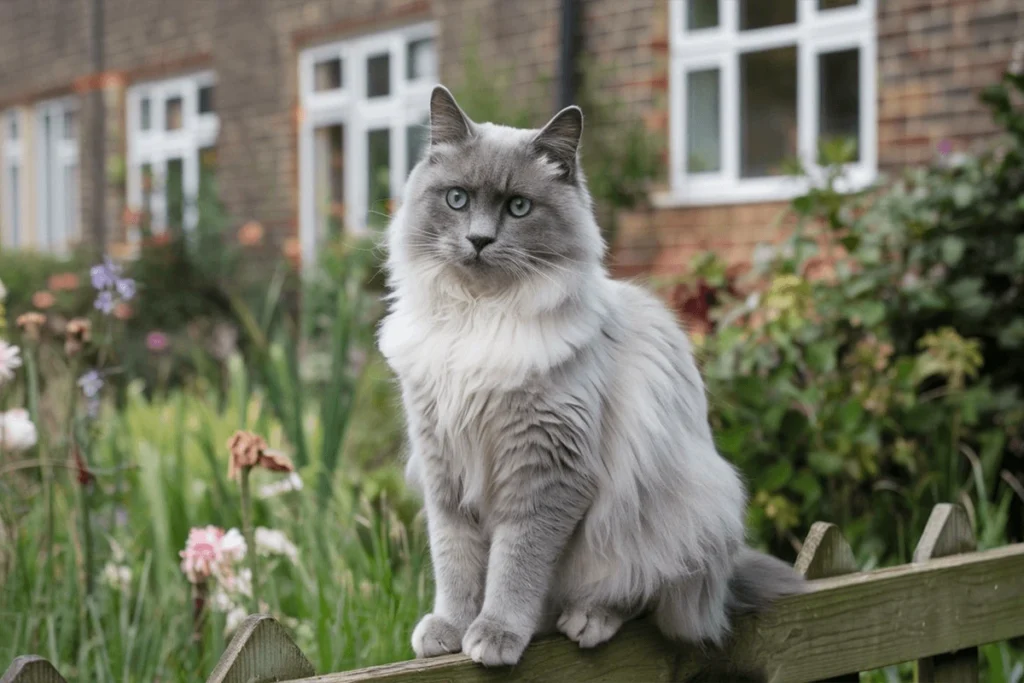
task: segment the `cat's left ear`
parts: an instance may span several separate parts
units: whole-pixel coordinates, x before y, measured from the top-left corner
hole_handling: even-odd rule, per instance
[[[559,169],[563,178],[574,183],[577,177],[578,159],[578,150],[583,128],[583,114],[578,106],[569,106],[554,116],[538,134],[533,143],[540,153],[549,158]]]

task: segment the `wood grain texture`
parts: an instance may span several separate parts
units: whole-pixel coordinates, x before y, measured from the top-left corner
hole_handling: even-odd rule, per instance
[[[68,683],[47,660],[35,655],[28,655],[15,658],[9,668],[0,678],[0,683]]]
[[[315,670],[281,625],[269,615],[250,615],[240,626],[209,678],[207,683],[266,683],[296,679],[313,675]]]
[[[940,504],[934,507],[913,556],[913,563],[927,562],[935,558],[968,553],[976,549],[976,540],[966,511],[960,505]],[[978,647],[969,647],[957,651],[917,660],[918,680],[922,683],[977,683],[980,677]]]
[[[414,661],[304,679],[303,683],[353,683],[371,681],[395,683],[484,683],[517,681],[535,683],[638,681],[668,681],[763,680],[802,683],[921,658],[1024,634],[1024,543],[988,551],[937,559],[929,562],[812,581],[811,592],[780,600],[771,613],[736,620],[733,642],[723,653],[666,643],[645,619],[629,624],[607,645],[587,653],[563,637],[544,638],[531,646],[518,667],[486,670],[461,655]]]
[[[824,522],[814,522],[794,564],[794,568],[808,579],[821,579],[853,573],[858,570],[851,548],[836,525]]]

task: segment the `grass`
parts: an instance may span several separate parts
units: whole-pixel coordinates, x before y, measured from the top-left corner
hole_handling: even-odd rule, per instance
[[[223,413],[210,408],[215,402],[196,392],[177,392],[149,402],[139,390],[130,390],[123,410],[105,412],[90,466],[97,479],[86,488],[77,483],[74,469],[62,469],[57,476],[54,504],[57,523],[50,552],[40,480],[31,469],[3,475],[12,494],[3,496],[0,512],[9,539],[0,556],[0,662],[31,652],[47,657],[69,679],[99,681],[192,681],[206,677],[226,644],[225,615],[211,611],[193,642],[191,587],[179,568],[179,555],[191,527],[212,524],[226,529],[241,525],[238,484],[227,479],[227,439],[240,426],[264,434],[273,447],[286,447],[285,430],[261,395],[241,395],[245,382],[232,382],[236,388]],[[426,546],[415,502],[401,498],[398,471],[392,461],[370,470],[342,461],[336,471],[328,497],[315,496],[315,462],[301,471],[306,488],[255,502],[255,524],[283,531],[299,549],[298,561],[262,558],[256,591],[268,610],[286,625],[318,671],[336,671],[411,657],[408,636],[431,599]],[[315,401],[307,401],[304,429],[312,444],[320,442]],[[107,563],[129,567],[132,579],[125,586],[104,579]],[[87,572],[83,547],[86,530],[92,538],[93,570]],[[261,471],[253,474],[255,490],[281,476]],[[96,587],[87,595],[90,578]]]

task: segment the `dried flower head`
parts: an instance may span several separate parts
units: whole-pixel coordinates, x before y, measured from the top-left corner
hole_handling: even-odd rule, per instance
[[[22,332],[25,338],[31,341],[39,341],[42,330],[46,322],[46,315],[37,311],[32,311],[19,316],[16,320],[16,325]]]
[[[134,311],[131,305],[125,302],[119,302],[114,306],[113,315],[115,319],[123,321],[131,319],[134,313]]]
[[[270,449],[263,438],[251,432],[238,431],[229,440],[227,445],[230,453],[229,470],[229,478],[235,478],[243,468],[260,467],[273,471],[282,472],[294,472],[294,466],[290,458],[280,451]]]
[[[65,342],[65,351],[68,356],[73,356],[78,354],[91,339],[91,323],[88,319],[82,318],[74,318],[67,323],[65,330],[66,337]]]
[[[264,228],[260,222],[252,220],[244,224],[238,231],[238,240],[241,245],[246,246],[256,246],[262,243],[264,234]]]
[[[52,275],[48,280],[48,286],[50,290],[57,292],[74,290],[78,288],[80,284],[80,279],[75,273],[69,272],[65,272]]]

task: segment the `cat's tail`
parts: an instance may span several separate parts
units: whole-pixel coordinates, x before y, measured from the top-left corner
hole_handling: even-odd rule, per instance
[[[729,583],[729,596],[727,607],[732,614],[739,614],[764,611],[780,597],[806,592],[807,588],[806,580],[791,566],[776,558],[745,546],[735,558],[734,572]]]

